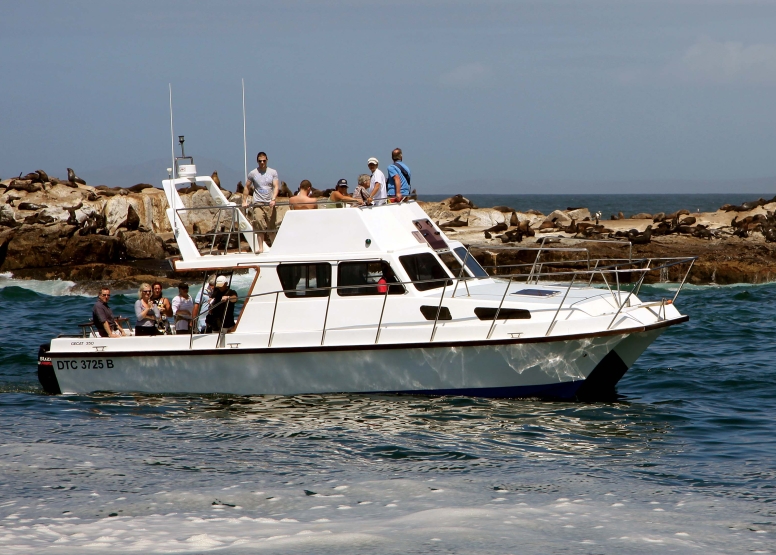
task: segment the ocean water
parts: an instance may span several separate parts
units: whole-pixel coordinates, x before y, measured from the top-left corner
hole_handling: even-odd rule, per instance
[[[470,398],[361,395],[316,395],[288,397],[117,395],[48,396],[42,393],[36,379],[37,345],[89,318],[94,298],[77,295],[70,282],[22,282],[0,274],[0,475],[0,550],[1,554],[164,553],[564,553],[772,553],[776,551],[776,344],[774,337],[776,285],[684,288],[676,303],[692,320],[663,334],[620,382],[618,402],[588,404]],[[116,314],[130,314],[134,295],[117,295],[110,300]],[[641,296],[660,295],[676,285],[644,286]],[[251,276],[240,276],[237,289],[244,295]]]
[[[464,195],[479,207],[507,206],[523,212],[532,208],[548,215],[552,210],[582,207],[589,208],[593,215],[600,210],[603,219],[608,219],[612,214],[617,215],[621,210],[627,217],[639,213],[671,213],[684,208],[692,212],[713,212],[725,204],[739,204],[764,198],[770,201],[776,194],[775,190],[767,193],[683,194],[605,194],[583,194],[579,195],[557,194],[476,194]],[[425,201],[440,201],[453,195],[421,195],[419,199]]]

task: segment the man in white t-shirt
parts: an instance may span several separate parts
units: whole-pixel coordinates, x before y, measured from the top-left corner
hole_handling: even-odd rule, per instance
[[[258,167],[254,169],[247,175],[245,195],[243,199],[243,206],[249,206],[249,200],[253,201],[247,212],[253,223],[254,230],[273,230],[277,228],[275,203],[279,190],[279,180],[277,171],[267,166],[268,156],[262,151],[257,154]],[[259,252],[263,251],[263,244],[265,240],[271,246],[276,233],[258,233]]]
[[[378,168],[379,163],[377,158],[372,157],[367,160],[368,167],[371,173],[369,199],[375,205],[381,205],[386,203],[387,196],[386,183],[385,177],[382,171]]]

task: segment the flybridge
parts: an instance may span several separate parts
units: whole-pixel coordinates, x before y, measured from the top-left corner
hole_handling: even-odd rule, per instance
[[[275,208],[282,213],[282,224],[275,229],[254,229],[249,220],[246,208],[228,200],[223,191],[209,176],[183,177],[175,179],[163,180],[163,187],[169,204],[167,214],[181,253],[181,260],[175,261],[175,268],[182,270],[232,266],[244,266],[271,260],[281,261],[311,256],[350,257],[408,250],[447,250],[449,246],[441,232],[414,201],[388,205],[325,209],[336,203],[320,202],[318,210],[290,210],[287,203],[278,203]],[[176,187],[192,183],[203,185],[210,193],[210,203],[205,206],[185,206]],[[271,247],[258,239],[259,234],[276,234]]]

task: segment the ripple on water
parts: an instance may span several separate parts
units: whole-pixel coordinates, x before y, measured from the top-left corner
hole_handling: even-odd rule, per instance
[[[600,516],[618,503],[635,516],[626,526],[637,529],[658,514],[648,503],[670,504],[663,530],[678,522],[692,522],[689,532],[704,530],[723,551],[750,541],[739,535],[749,528],[773,527],[776,472],[773,416],[776,412],[776,343],[773,333],[776,285],[743,288],[690,288],[680,296],[678,306],[692,317],[688,324],[671,329],[656,341],[620,383],[618,402],[585,404],[450,397],[371,395],[230,396],[218,395],[95,395],[49,396],[41,394],[35,378],[36,347],[66,324],[75,325],[90,309],[91,302],[79,297],[53,297],[12,287],[0,288],[0,298],[12,319],[0,323],[0,506],[1,519],[34,502],[36,517],[61,518],[64,510],[85,520],[116,513],[121,518],[176,512],[205,520],[216,511],[243,511],[279,522],[283,513],[302,523],[320,518],[333,522],[355,513],[378,528],[398,514],[417,523],[423,510],[499,503],[497,496],[518,507],[518,496],[533,504],[538,514],[561,496],[589,500],[589,510]],[[494,529],[491,521],[470,517],[493,536],[515,534]],[[128,314],[134,298],[120,295],[112,305]],[[644,295],[665,295],[665,288],[644,286]],[[619,550],[639,552],[624,543]],[[581,512],[573,526],[585,523]],[[558,519],[549,512],[538,518]]]

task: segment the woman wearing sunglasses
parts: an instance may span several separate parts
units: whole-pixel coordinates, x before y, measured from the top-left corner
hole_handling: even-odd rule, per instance
[[[136,323],[135,332],[135,336],[153,336],[158,335],[157,323],[161,317],[159,309],[151,300],[152,289],[150,284],[142,283],[138,291],[138,299],[135,304]]]

